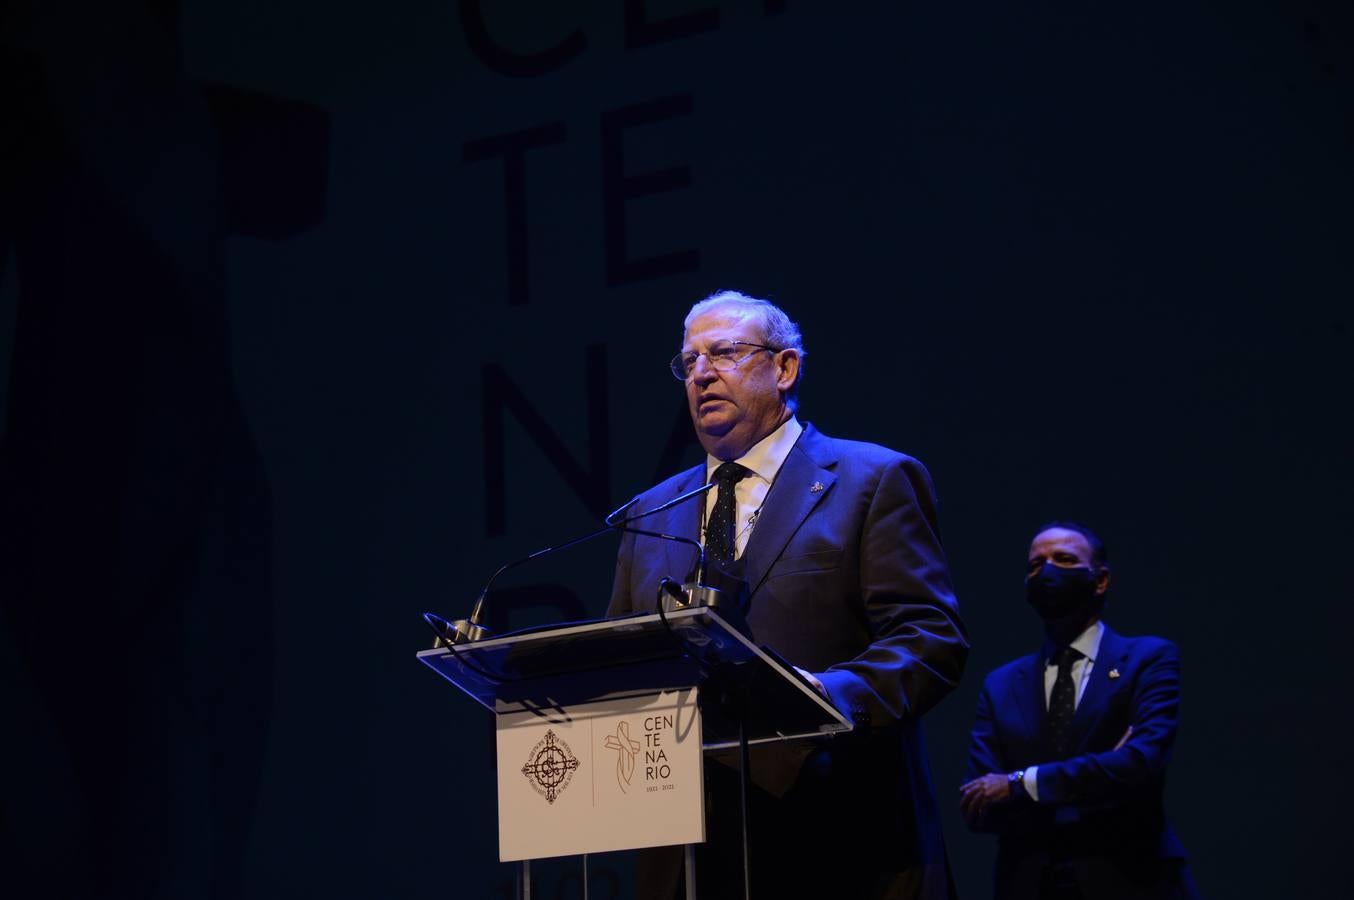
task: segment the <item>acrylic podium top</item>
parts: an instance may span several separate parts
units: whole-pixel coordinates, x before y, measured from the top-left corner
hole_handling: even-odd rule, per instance
[[[704,743],[708,750],[737,744],[740,718],[750,744],[849,731],[852,723],[770,648],[757,646],[712,609],[700,607],[659,614],[641,614],[518,632],[477,642],[419,652],[417,658],[492,712],[549,711],[580,704],[700,685]]]

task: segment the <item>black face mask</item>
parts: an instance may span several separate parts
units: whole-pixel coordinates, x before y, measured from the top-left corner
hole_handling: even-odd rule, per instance
[[[1029,578],[1026,584],[1027,602],[1046,620],[1053,621],[1088,615],[1099,605],[1100,598],[1096,596],[1096,590],[1098,571],[1087,567],[1067,568],[1045,562],[1039,571]]]

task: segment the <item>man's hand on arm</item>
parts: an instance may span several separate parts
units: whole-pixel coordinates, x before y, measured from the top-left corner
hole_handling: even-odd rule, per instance
[[[1037,802],[1034,783],[1036,767],[1029,767],[1015,774],[989,773],[960,786],[960,800],[961,812],[970,828],[982,827],[986,822],[989,811],[995,807],[1027,798]],[[1123,747],[1133,734],[1133,727],[1129,726],[1114,747],[1116,751]]]
[[[960,800],[961,812],[970,827],[981,826],[991,808],[1011,802],[1015,797],[1012,789],[1013,779],[1010,774],[998,773],[987,773],[960,786]]]

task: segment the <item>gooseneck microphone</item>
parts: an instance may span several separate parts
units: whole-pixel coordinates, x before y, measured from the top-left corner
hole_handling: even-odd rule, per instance
[[[617,521],[618,517],[637,503],[640,498],[636,496],[606,516],[604,527],[554,546],[542,548],[528,555],[500,566],[490,577],[480,592],[469,617],[450,622],[432,613],[425,613],[424,618],[438,635],[433,647],[479,641],[489,636],[489,631],[482,623],[487,598],[494,583],[503,572],[547,555],[561,551],[608,533],[625,532],[690,544],[696,547],[698,555],[698,572],[704,571],[704,548],[698,541],[688,538],[626,527],[629,523],[660,513],[703,494],[715,486],[717,482],[709,482],[653,508]]]
[[[616,524],[616,518],[636,504],[641,497],[637,495],[624,504],[611,512],[604,519],[604,524],[609,527],[614,527]],[[638,518],[643,516],[635,516]]]
[[[634,515],[623,520],[618,524],[623,525],[652,515],[666,511],[695,497],[703,494],[716,486],[717,482],[711,481],[679,496],[663,503],[656,507]],[[622,510],[633,504],[638,498],[625,505]],[[617,513],[613,512],[607,519],[614,517]]]

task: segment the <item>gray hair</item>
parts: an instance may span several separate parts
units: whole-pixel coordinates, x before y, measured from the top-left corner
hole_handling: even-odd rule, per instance
[[[732,290],[720,290],[693,305],[683,323],[684,332],[689,329],[694,320],[708,312],[718,309],[731,308],[750,314],[759,321],[763,342],[777,350],[794,349],[798,352],[800,369],[795,383],[787,393],[786,399],[791,411],[796,409],[799,386],[802,379],[805,353],[801,334],[798,326],[784,311],[769,301],[757,298]]]

